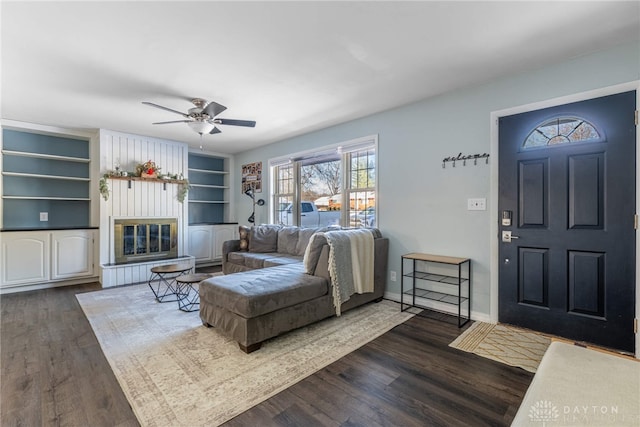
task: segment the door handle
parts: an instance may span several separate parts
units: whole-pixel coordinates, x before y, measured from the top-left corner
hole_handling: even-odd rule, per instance
[[[504,230],[503,232],[502,230],[502,242],[509,243],[513,240],[511,239],[517,239],[520,237],[518,236],[512,235],[512,233],[513,232]]]

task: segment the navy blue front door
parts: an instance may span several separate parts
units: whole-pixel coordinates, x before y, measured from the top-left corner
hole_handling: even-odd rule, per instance
[[[633,91],[505,117],[499,121],[499,208],[500,212],[499,275],[499,321],[568,338],[631,352],[635,349],[633,325],[635,306],[635,178],[636,128],[634,120],[637,94]]]

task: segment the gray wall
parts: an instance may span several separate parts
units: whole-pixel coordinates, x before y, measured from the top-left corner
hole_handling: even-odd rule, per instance
[[[478,86],[462,89],[416,103],[276,143],[237,155],[235,159],[236,168],[233,179],[240,183],[240,164],[263,161],[263,198],[269,203],[268,159],[374,134],[379,134],[379,227],[390,240],[389,270],[400,272],[400,255],[409,252],[423,252],[472,258],[473,262],[473,313],[488,316],[490,308],[490,260],[491,256],[490,211],[467,211],[467,198],[486,198],[488,209],[491,205],[490,165],[482,164],[442,168],[442,158],[459,154],[491,153],[490,138],[490,112],[640,79],[640,43],[630,43],[544,68],[507,77]],[[250,198],[238,197],[236,216],[243,225],[251,212]],[[267,222],[270,206],[257,207],[257,223]],[[387,280],[387,292],[399,293],[399,282]]]

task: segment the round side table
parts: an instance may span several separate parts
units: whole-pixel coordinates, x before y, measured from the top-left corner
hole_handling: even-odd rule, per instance
[[[198,310],[199,302],[199,294],[198,283],[211,277],[211,274],[199,273],[194,274],[187,274],[176,277],[176,293],[178,300],[178,308],[183,311],[189,312]]]
[[[169,302],[178,300],[176,278],[189,272],[193,269],[190,264],[170,264],[166,265],[156,266],[151,268],[151,274],[148,283],[155,297],[158,302]]]

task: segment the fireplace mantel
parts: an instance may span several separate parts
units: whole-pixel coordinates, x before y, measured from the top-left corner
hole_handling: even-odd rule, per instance
[[[135,176],[118,176],[112,175],[114,176],[108,176],[107,178],[115,180],[135,181],[156,182],[160,183],[179,184],[189,184],[188,180],[173,179],[151,178],[147,178]]]

